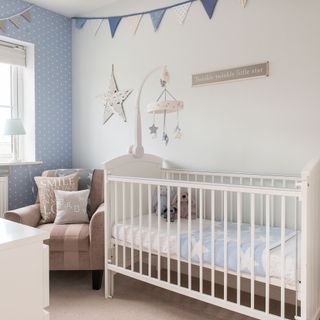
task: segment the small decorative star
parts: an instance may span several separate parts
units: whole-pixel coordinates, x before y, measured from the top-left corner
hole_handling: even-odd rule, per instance
[[[163,141],[165,141],[166,146],[167,146],[169,142],[169,138],[167,134],[167,133],[164,132],[163,135]]]
[[[178,124],[175,130],[175,139],[181,139],[182,135],[181,131],[182,131],[180,127],[179,126]]]
[[[153,135],[157,135],[158,126],[157,128],[154,123],[150,128],[149,126],[150,134]]]

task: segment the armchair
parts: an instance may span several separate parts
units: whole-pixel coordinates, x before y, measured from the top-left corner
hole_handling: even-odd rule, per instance
[[[46,241],[50,249],[50,270],[92,270],[92,288],[97,291],[101,288],[104,266],[104,195],[103,170],[94,170],[92,178],[89,198],[90,210],[90,220],[89,224],[78,224],[56,225],[52,223],[39,225],[41,216],[39,200],[38,197],[35,204],[18,209],[9,211],[5,213],[5,218],[12,221],[41,229],[47,231],[50,235],[50,240]],[[42,176],[56,176],[56,170],[43,171]]]

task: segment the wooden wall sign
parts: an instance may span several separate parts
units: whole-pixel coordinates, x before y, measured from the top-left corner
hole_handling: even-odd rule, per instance
[[[252,65],[222,70],[196,74],[192,75],[192,86],[199,86],[204,85],[221,83],[231,81],[235,81],[240,80],[257,78],[262,77],[269,77],[269,62],[265,62],[267,63],[263,63]]]

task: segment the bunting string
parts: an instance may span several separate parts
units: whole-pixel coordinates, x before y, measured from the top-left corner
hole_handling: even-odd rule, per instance
[[[30,11],[34,6],[35,5],[30,5],[30,6],[16,14],[7,17],[1,18],[0,19],[0,30],[4,31],[5,33],[6,29],[6,23],[9,21],[17,28],[19,29],[20,25],[20,18],[23,17],[27,22],[31,22],[31,15]]]
[[[218,0],[185,0],[185,1],[170,5],[169,6],[155,9],[139,12],[116,16],[94,16],[74,17],[71,19],[75,20],[75,24],[76,28],[81,29],[85,26],[86,22],[90,20],[101,20],[100,26],[103,21],[107,20],[109,24],[109,28],[111,33],[112,39],[115,35],[118,27],[121,21],[125,18],[136,17],[136,19],[132,19],[132,23],[135,23],[134,30],[134,34],[135,34],[140,24],[141,20],[144,15],[149,15],[151,19],[154,31],[157,31],[160,25],[167,10],[171,9],[175,9],[176,16],[180,24],[183,24],[189,12],[191,5],[196,1],[201,1],[202,5],[209,18],[212,19]],[[98,27],[96,34],[100,28]]]

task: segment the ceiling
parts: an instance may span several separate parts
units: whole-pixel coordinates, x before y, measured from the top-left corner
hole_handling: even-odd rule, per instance
[[[83,15],[87,13],[108,5],[118,0],[28,0],[28,2],[32,3],[39,6],[55,12],[69,17],[80,15]]]

